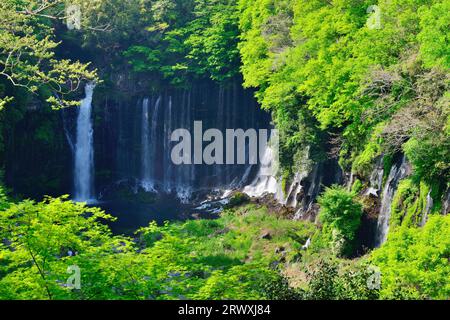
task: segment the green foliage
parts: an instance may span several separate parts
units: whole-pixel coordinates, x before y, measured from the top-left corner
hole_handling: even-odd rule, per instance
[[[372,253],[372,262],[381,268],[382,274],[381,298],[386,299],[447,299],[450,295],[450,267],[448,261],[450,254],[450,216],[432,215],[424,228],[399,228],[390,233],[388,241],[379,249]]]
[[[49,199],[37,204],[31,201],[26,201],[16,205],[14,204],[0,214],[0,227],[1,237],[7,241],[1,248],[1,264],[0,296],[4,299],[42,299],[65,298],[70,297],[70,292],[63,285],[67,277],[65,273],[68,266],[76,264],[82,266],[89,260],[95,264],[91,259],[107,252],[113,253],[113,245],[120,243],[112,240],[106,227],[98,222],[98,219],[108,219],[112,218],[97,209],[89,208],[82,204],[73,204],[62,199]],[[77,253],[76,257],[71,257],[66,254],[70,250]],[[95,287],[95,279],[90,279]],[[126,242],[122,245],[126,249]]]
[[[144,44],[132,45],[124,51],[124,55],[132,66],[134,72],[151,74],[161,76],[174,84],[181,85],[186,84],[187,80],[210,78],[219,82],[225,82],[238,76],[240,59],[237,47],[239,37],[238,22],[235,1],[221,0],[192,0],[167,2],[160,1],[152,7],[149,13],[144,33],[149,37]],[[170,7],[170,11],[165,11]]]
[[[203,220],[160,226],[154,224],[140,230],[135,240],[118,236],[112,236],[108,228],[99,222],[112,219],[99,209],[73,203],[62,199],[48,199],[40,203],[28,201],[12,205],[0,213],[0,230],[3,241],[0,250],[0,298],[5,299],[239,299],[261,299],[266,297],[262,285],[266,280],[275,278],[278,273],[269,266],[281,256],[275,249],[283,245],[287,251],[294,252],[300,248],[300,242],[312,235],[314,227],[308,223],[283,220],[267,214],[267,210],[250,207],[245,207],[235,212],[229,212],[216,221]],[[81,273],[81,289],[71,289],[65,284],[69,276],[66,272],[69,266],[79,266]],[[261,229],[272,230],[272,239],[268,240],[261,237]]]
[[[264,109],[269,110],[280,133],[280,159],[284,184],[296,172],[326,158],[328,152],[340,157],[340,163],[362,178],[370,173],[375,159],[384,156],[385,176],[389,174],[393,154],[404,152],[414,168],[413,178],[401,181],[392,203],[391,230],[387,244],[371,253],[372,262],[381,267],[383,274],[381,291],[367,289],[368,267],[342,259],[317,259],[318,254],[348,257],[352,255],[363,211],[355,196],[365,187],[357,178],[350,192],[341,187],[330,187],[319,199],[321,232],[309,223],[280,219],[266,210],[252,205],[241,207],[249,199],[240,193],[234,197],[221,217],[214,221],[198,220],[159,226],[154,223],[138,232],[135,238],[113,236],[103,222],[113,219],[101,210],[70,202],[66,198],[12,204],[0,186],[0,299],[371,299],[422,298],[447,299],[450,295],[450,269],[449,217],[435,216],[437,209],[433,207],[428,223],[422,228],[416,228],[424,220],[428,194],[437,200],[450,177],[449,50],[449,2],[444,0],[379,0],[380,25],[373,29],[368,22],[377,20],[366,11],[373,2],[364,0],[138,0],[73,0],[82,7],[82,31],[61,31],[65,1],[4,0],[0,6],[0,111],[8,104],[19,107],[1,113],[1,130],[12,132],[14,125],[37,98],[59,107],[77,104],[74,94],[83,82],[99,79],[89,64],[66,59],[59,41],[94,52],[106,76],[127,70],[151,83],[151,88],[166,84],[185,85],[206,77],[224,84],[242,74],[245,86],[257,89],[256,97]],[[59,150],[54,119],[44,110],[31,130],[34,146],[42,152]],[[42,174],[27,177],[27,185],[60,186],[58,172],[47,175],[44,168]],[[282,267],[302,262],[303,283],[295,289]],[[70,265],[81,269],[81,289],[73,290],[66,285]],[[151,203],[154,199],[139,194],[138,201]],[[312,247],[306,251],[302,246],[312,236]],[[6,143],[2,134],[0,146]]]
[[[406,179],[401,181],[392,202],[391,218],[390,223],[391,229],[398,226],[407,227],[413,227],[418,226],[425,222],[426,215],[432,213],[434,207],[427,208],[427,200],[428,196],[432,197],[431,191],[430,187],[423,182],[421,182],[417,185],[412,179]],[[427,212],[428,209],[431,212]]]
[[[352,187],[351,191],[353,194],[357,194],[362,191],[364,187],[362,183],[359,179],[356,179],[353,184]]]
[[[188,24],[188,36],[184,43],[188,52],[186,56],[189,66],[189,71],[194,72],[201,76],[209,75],[211,79],[221,82],[232,79],[238,74],[240,61],[237,46],[239,38],[238,21],[238,16],[234,0],[197,0],[194,10],[195,14],[195,19]]]
[[[339,186],[334,186],[334,187],[326,189],[323,195],[319,198],[318,202],[320,205],[320,211],[319,215],[321,223],[324,225],[323,230],[323,237],[328,237],[331,241],[330,245],[334,248],[337,254],[351,255],[353,248],[353,243],[355,239],[357,230],[358,230],[361,223],[361,218],[363,213],[361,204],[355,201],[355,195],[344,188]]]
[[[429,181],[444,180],[448,180],[450,177],[450,141],[447,135],[439,137],[438,139],[427,138],[421,140],[413,139],[409,140],[404,146],[405,153],[414,166],[415,173],[418,177],[422,177]]]
[[[227,209],[235,208],[243,205],[248,203],[250,200],[249,196],[246,195],[246,194],[239,192],[232,196],[229,202],[225,207]]]
[[[292,287],[291,280],[272,268],[275,262],[297,263],[303,241],[314,233],[314,227],[308,223],[280,219],[253,205],[226,212],[220,219],[191,221],[181,224],[151,225],[140,230],[136,239],[112,236],[107,227],[98,221],[112,218],[99,210],[61,199],[47,199],[40,204],[29,201],[4,206],[0,216],[1,237],[5,239],[0,248],[0,298],[5,299],[279,299],[287,300],[304,299],[377,299],[380,292],[382,298],[443,298],[449,295],[449,271],[448,263],[450,244],[447,236],[450,226],[448,217],[432,216],[424,229],[402,228],[394,231],[385,245],[372,254],[372,262],[381,268],[383,273],[381,291],[370,289],[367,284],[373,274],[365,261],[347,262],[343,260],[311,259],[311,252],[305,258],[306,279],[301,287]],[[72,289],[66,285],[69,266],[79,266],[81,273],[81,289]],[[261,236],[261,229],[272,235],[270,239]]]
[[[313,145],[318,142],[324,146],[322,129],[335,129],[342,139],[340,149],[342,157],[340,163],[364,175],[370,170],[373,159],[380,155],[398,152],[402,144],[415,135],[414,128],[426,132],[430,127],[416,124],[426,118],[425,114],[434,104],[431,99],[423,99],[421,87],[426,84],[439,88],[438,79],[429,79],[426,75],[432,67],[448,68],[448,11],[448,1],[378,1],[380,25],[369,29],[368,19],[373,18],[367,11],[372,2],[351,0],[326,2],[321,0],[277,1],[257,1],[239,0],[241,39],[239,46],[243,63],[244,86],[258,88],[257,96],[263,107],[273,111],[274,119],[281,132],[281,152],[282,166],[288,168],[293,165],[298,146]],[[423,148],[439,156],[439,169],[448,162],[444,150],[448,150],[448,135],[437,139],[435,135],[429,137],[429,145]],[[421,99],[421,105],[415,114],[407,117],[408,112]],[[432,119],[447,119],[447,115],[433,114]],[[307,139],[299,138],[305,131],[314,136]],[[308,115],[306,122],[296,115]],[[391,118],[398,129],[392,131]],[[437,130],[441,130],[443,125],[433,125]],[[419,53],[419,61],[414,65],[410,62],[417,59]],[[406,126],[400,131],[402,123]],[[442,90],[437,96],[442,97]]]
[[[199,300],[215,300],[219,299],[224,300],[230,300],[234,299],[243,300],[249,300],[260,299],[264,297],[262,292],[259,288],[257,284],[267,277],[273,274],[269,269],[263,268],[258,264],[254,265],[250,264],[232,266],[227,272],[220,270],[213,271],[206,281],[204,285],[192,298]]]
[[[128,58],[134,72],[158,72],[161,68],[161,53],[159,50],[155,50],[144,46],[131,46],[124,54],[125,57]]]
[[[57,108],[78,103],[69,96],[76,91],[82,82],[97,80],[96,71],[89,70],[89,65],[66,59],[56,58],[55,53],[59,43],[55,38],[55,34],[51,24],[53,19],[58,21],[59,17],[57,12],[63,8],[64,1],[55,0],[51,1],[29,0],[25,1],[5,0],[0,5],[0,39],[0,64],[1,68],[0,77],[18,87],[24,88],[31,93],[35,93],[41,88],[49,88],[51,94],[46,96],[47,101]],[[0,105],[3,105],[12,98],[0,96]],[[59,96],[58,100],[55,95]]]
[[[378,298],[378,290],[371,288],[368,285],[370,278],[373,274],[367,264],[363,263],[359,265],[345,266],[345,263],[334,260],[325,259],[316,260],[314,264],[308,271],[308,289],[305,293],[304,298],[310,300],[373,300]]]
[[[279,301],[288,300],[302,300],[304,297],[304,293],[302,290],[293,288],[291,287],[287,278],[278,274],[273,277],[265,279],[262,285],[262,289],[265,294],[265,297],[270,300],[275,300]]]
[[[368,142],[364,145],[364,149],[356,158],[353,163],[352,171],[358,173],[364,176],[368,176],[373,167],[374,161],[377,157],[381,156],[382,150],[382,142],[381,133],[385,125],[379,124],[374,130],[371,134]]]
[[[8,208],[10,204],[5,189],[1,184],[0,187],[0,210],[4,210]]]
[[[450,68],[450,45],[449,32],[450,18],[448,14],[450,10],[450,4],[447,0],[441,2],[437,2],[428,8],[423,8],[421,11],[421,19],[420,24],[422,29],[418,36],[420,42],[422,59],[427,67],[439,66],[445,68]]]
[[[339,284],[337,283],[338,275],[338,269],[336,264],[331,263],[327,261],[320,261],[317,265],[316,269],[311,272],[309,286],[311,298],[318,300],[331,300],[336,298],[339,294]]]
[[[390,223],[390,227],[401,225],[404,218],[407,216],[411,217],[417,209],[414,203],[418,200],[416,199],[418,191],[419,191],[417,187],[411,179],[406,179],[401,181],[399,185],[395,195],[393,199],[391,207],[392,207]],[[414,206],[414,208],[410,207]]]

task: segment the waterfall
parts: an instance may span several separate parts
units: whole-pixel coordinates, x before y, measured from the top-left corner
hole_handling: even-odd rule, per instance
[[[421,223],[421,226],[424,227],[428,220],[428,217],[432,210],[434,205],[434,201],[431,195],[432,194],[432,190],[431,188],[427,195],[426,200],[426,204]]]
[[[158,144],[158,122],[159,112],[161,104],[161,96],[159,96],[156,101],[155,103],[155,107],[153,111],[152,119],[151,124],[152,124],[151,131],[151,135],[150,139],[152,146],[151,162],[152,164],[156,164],[157,160]],[[152,167],[152,177],[154,181],[156,178],[156,169]]]
[[[85,90],[86,97],[81,102],[78,112],[76,134],[75,154],[74,177],[74,199],[77,201],[82,201],[84,202],[93,201],[95,198],[93,190],[94,188],[94,180],[93,176],[94,170],[94,159],[93,136],[93,126],[91,117],[92,111],[92,99],[95,86],[92,82],[86,85]]]
[[[324,179],[327,174],[327,167],[329,171],[334,168],[331,161],[313,165],[309,157],[309,150],[305,150],[302,158],[298,160],[297,164],[298,170],[289,186],[285,191],[283,188],[281,178],[278,177],[278,164],[275,158],[276,155],[273,146],[273,139],[265,149],[263,160],[263,164],[260,168],[256,177],[251,184],[243,188],[243,192],[252,197],[261,197],[267,194],[272,194],[277,202],[285,206],[296,210],[294,217],[296,219],[302,219],[306,217],[314,217],[314,205],[317,198],[324,186],[329,186],[338,182],[338,175],[328,177]],[[263,165],[268,163],[269,165]]]
[[[303,188],[302,183],[303,179],[307,177],[309,173],[305,172],[301,173],[299,172],[295,174],[294,179],[290,187],[283,205],[289,206],[295,208],[298,206],[298,197],[296,196],[302,192]]]
[[[96,186],[106,198],[116,198],[119,187],[128,188],[136,193],[140,191],[153,192],[163,195],[171,194],[178,197],[183,202],[197,201],[210,192],[217,193],[229,189],[238,190],[252,181],[258,169],[255,165],[187,164],[176,165],[171,158],[173,147],[179,143],[171,141],[171,133],[177,129],[187,129],[191,135],[191,148],[195,139],[194,126],[195,121],[202,121],[203,132],[209,129],[219,129],[225,136],[225,129],[241,129],[245,131],[249,129],[266,129],[270,127],[270,115],[259,109],[253,97],[252,92],[243,90],[239,85],[222,87],[214,83],[206,82],[193,85],[187,88],[168,88],[140,97],[136,100],[111,102],[109,106],[110,116],[107,123],[104,117],[99,117],[97,140],[95,144],[102,148],[95,152],[97,165],[110,175],[95,182]],[[248,159],[249,150],[248,145],[245,152]],[[114,148],[114,152],[106,151]],[[204,141],[203,148],[208,144]]]
[[[317,198],[322,190],[323,182],[324,168],[319,164],[315,164],[311,171],[306,177],[305,186],[305,192],[302,196],[302,200],[298,210],[295,215],[294,219],[298,220],[306,218],[311,211],[312,211]],[[296,195],[295,193],[295,197],[298,197],[298,194],[304,190],[301,187]],[[325,184],[328,186],[334,184],[337,180],[329,184]],[[306,185],[310,186],[306,189]]]
[[[263,164],[270,164],[267,166],[261,166],[257,175],[253,182],[244,188],[243,192],[252,197],[261,197],[266,194],[270,194],[274,195],[276,201],[285,206],[296,209],[295,219],[301,219],[314,208],[313,206],[322,188],[322,166],[318,164],[312,167],[309,158],[309,149],[305,153],[299,164],[300,169],[295,175],[288,189],[286,195],[283,189],[281,180],[278,176],[277,162],[275,159],[275,153],[272,146],[272,140],[266,148],[263,158]]]
[[[279,165],[275,163],[275,152],[272,146],[270,144],[266,146],[264,154],[262,158],[262,163],[257,175],[253,182],[249,185],[244,188],[243,192],[252,197],[260,197],[266,194],[273,194],[278,201],[283,202],[284,198],[282,189],[281,184],[277,176],[277,171],[276,166]]]
[[[165,158],[163,165],[164,171],[163,169],[164,175],[164,188],[166,192],[172,192],[172,165],[170,151],[170,140],[172,129],[172,97],[170,96],[165,114],[164,125],[164,131],[163,135],[164,139],[164,147],[163,154]]]
[[[142,119],[141,142],[142,153],[141,157],[142,177],[142,185],[146,190],[150,190],[152,188],[151,177],[151,166],[150,135],[149,112],[149,99],[144,97],[142,105]]]
[[[158,119],[161,100],[160,95],[156,100],[151,115],[151,123],[150,120],[150,99],[144,98],[142,103],[141,146],[141,186],[147,191],[155,191],[155,172],[156,170],[154,166],[156,162],[158,135],[157,137]]]
[[[390,172],[389,176],[384,188],[381,200],[381,205],[380,212],[377,225],[377,229],[375,243],[376,247],[381,246],[387,239],[388,234],[389,230],[389,224],[391,212],[391,207],[393,198],[397,189],[399,182],[407,176],[408,172],[408,166],[406,156],[403,156],[402,160],[400,164],[394,165]]]
[[[365,196],[370,196],[379,197],[383,186],[382,187],[384,172],[384,167],[383,163],[384,161],[383,157],[380,157],[377,162],[375,168],[372,173],[369,182],[370,182],[370,186],[367,191]]]

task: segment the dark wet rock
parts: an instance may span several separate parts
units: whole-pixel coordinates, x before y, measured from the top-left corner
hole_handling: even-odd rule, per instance
[[[231,209],[236,207],[241,206],[250,202],[251,200],[251,198],[247,195],[245,193],[239,192],[235,192],[230,198],[228,203],[223,207],[226,209]]]
[[[275,253],[278,254],[284,253],[286,252],[286,248],[282,247],[279,247],[275,249]]]
[[[273,214],[279,217],[288,219],[292,219],[295,215],[295,209],[284,205],[279,203],[274,197],[272,194],[267,194],[263,196],[258,198],[252,198],[252,202],[265,207],[267,208],[270,214]]]
[[[269,266],[271,268],[269,269],[275,270],[280,266],[280,262],[278,261],[274,261],[272,262],[271,262]]]
[[[260,237],[262,239],[267,240],[271,240],[273,237],[270,231],[264,230],[266,231],[263,231]]]

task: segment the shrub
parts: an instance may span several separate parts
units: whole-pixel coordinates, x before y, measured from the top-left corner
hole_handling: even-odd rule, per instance
[[[349,255],[353,252],[353,244],[355,239],[356,233],[360,226],[363,212],[362,205],[356,201],[354,193],[347,191],[344,187],[338,186],[334,186],[330,188],[327,188],[325,192],[318,200],[321,207],[319,215],[321,223],[324,223],[324,231],[332,234],[330,246],[334,247],[338,247],[337,254]]]
[[[372,253],[373,263],[380,267],[382,274],[381,299],[447,299],[450,295],[450,267],[449,263],[450,253],[450,216],[433,215],[423,228],[400,227],[390,233],[389,240],[379,249]]]
[[[373,274],[366,264],[356,265],[352,265],[347,268],[343,268],[343,263],[337,260],[321,259],[317,261],[312,269],[308,271],[308,288],[304,294],[304,298],[310,300],[364,300],[368,299],[372,300],[378,298],[379,292],[376,288],[370,288],[368,285],[370,278]]]
[[[264,297],[269,300],[302,300],[304,297],[304,293],[300,289],[296,289],[291,287],[288,280],[285,276],[277,274],[276,276],[270,277],[264,280],[261,284],[261,291],[264,292]]]

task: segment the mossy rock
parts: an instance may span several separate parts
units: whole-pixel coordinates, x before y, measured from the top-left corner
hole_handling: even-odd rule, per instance
[[[238,207],[249,203],[251,200],[249,196],[245,194],[240,192],[236,192],[230,199],[229,203],[224,206],[225,209],[230,209]]]

